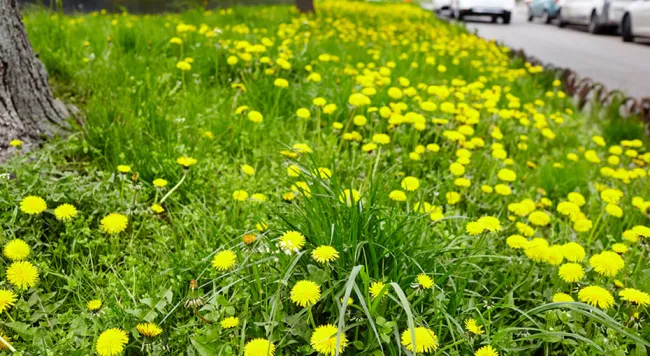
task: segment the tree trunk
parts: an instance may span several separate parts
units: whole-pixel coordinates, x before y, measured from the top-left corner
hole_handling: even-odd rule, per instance
[[[17,0],[0,0],[0,160],[7,157],[10,153],[9,142],[14,139],[20,139],[27,147],[38,144],[45,137],[49,137],[69,129],[66,119],[70,117],[70,113],[61,101],[54,99],[48,83],[47,73],[43,65],[36,57],[33,51],[18,9]]]
[[[301,13],[312,13],[315,11],[314,6],[313,0],[296,0],[296,5],[298,9]]]

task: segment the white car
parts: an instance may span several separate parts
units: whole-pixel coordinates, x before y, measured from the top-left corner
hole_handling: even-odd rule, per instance
[[[650,0],[636,0],[629,5],[625,10],[621,23],[621,32],[623,41],[628,42],[632,42],[635,37],[650,37]]]
[[[632,0],[560,0],[559,4],[560,8],[558,16],[558,25],[562,27],[568,24],[586,25],[589,33],[600,33],[607,30],[612,31],[616,30],[620,24],[625,10]]]
[[[454,18],[461,21],[467,16],[490,16],[495,23],[499,17],[502,19],[504,24],[510,24],[512,13],[515,7],[515,0],[451,0],[451,11]]]
[[[451,0],[433,0],[433,7],[435,13],[440,14],[451,11],[450,10]]]

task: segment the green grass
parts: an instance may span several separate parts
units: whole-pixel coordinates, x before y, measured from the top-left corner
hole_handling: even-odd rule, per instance
[[[65,16],[33,9],[24,15],[31,42],[49,71],[57,94],[78,106],[85,115],[85,125],[69,138],[50,142],[41,150],[27,154],[15,149],[15,156],[0,172],[8,176],[0,181],[0,244],[19,237],[32,248],[27,260],[38,268],[39,280],[27,289],[18,289],[8,277],[12,253],[4,253],[0,287],[17,294],[15,305],[6,307],[0,330],[23,353],[92,354],[103,331],[118,327],[129,334],[124,354],[244,355],[245,345],[257,337],[272,341],[279,355],[316,354],[310,339],[316,325],[337,325],[339,341],[349,340],[341,355],[407,354],[401,342],[424,326],[437,335],[437,355],[470,355],[488,344],[502,355],[643,355],[650,344],[647,309],[621,299],[615,279],[627,287],[649,292],[647,237],[633,243],[623,238],[634,226],[647,225],[647,154],[645,145],[622,140],[642,139],[635,123],[619,125],[616,111],[589,116],[576,111],[572,99],[565,97],[548,73],[509,57],[508,49],[480,39],[412,5],[321,2],[316,15],[302,16],[289,7],[260,7],[157,15],[99,14]],[[553,247],[572,241],[585,247],[584,278],[570,285],[559,276]],[[603,286],[614,298],[613,305],[602,309],[582,303],[552,303],[554,294],[563,291],[577,300],[582,287]],[[510,235],[523,234],[522,223],[534,228],[534,237],[547,239],[552,248],[530,248],[544,255],[537,263],[505,242]],[[625,243],[624,266],[610,277],[598,274],[588,260],[617,243]],[[307,279],[320,285],[320,299],[308,309],[290,300],[295,283]],[[591,221],[591,229],[584,230],[556,209],[574,191],[586,198],[576,222]],[[305,246],[289,254],[279,246],[282,235],[291,229],[305,235]],[[129,218],[125,230],[111,235],[101,229],[101,220],[112,212]],[[21,211],[20,202],[29,194],[43,197],[49,209],[34,216]],[[604,188],[621,190],[622,218],[605,211]],[[237,254],[234,266],[222,272],[211,266],[213,256],[227,249]],[[335,248],[340,257],[326,265],[315,261],[311,251],[324,244]],[[58,221],[53,210],[62,203],[73,204],[80,212],[71,222]],[[498,219],[500,227],[472,235],[472,223],[487,215]],[[154,339],[142,337],[135,326],[144,322],[157,323],[164,331]],[[462,162],[470,187],[458,186],[449,166]],[[362,91],[369,95],[370,105],[349,104],[350,94]],[[331,114],[311,102],[318,96],[338,106]],[[546,226],[533,226],[532,209],[551,217]],[[467,319],[475,319],[485,332],[474,336],[464,327]],[[369,151],[366,145],[380,132],[391,140]],[[406,176],[418,177],[419,187],[407,192],[401,182]],[[230,316],[239,317],[239,326],[225,330],[219,322]],[[104,303],[98,313],[87,310],[87,301],[98,298]],[[176,162],[183,155],[198,161],[187,169]],[[265,116],[260,124],[246,119],[252,109]],[[177,62],[192,58],[190,71],[177,70]],[[502,179],[503,167],[515,171],[515,180]],[[402,87],[403,98],[389,96],[390,87]],[[390,192],[404,190],[405,202],[390,198]],[[310,119],[296,117],[298,108],[310,109]],[[166,188],[153,187],[156,177],[170,181]],[[420,275],[430,276],[435,285],[426,289]],[[288,88],[275,87],[275,78],[287,79]],[[434,102],[435,110],[426,112],[419,102]],[[359,192],[360,199],[346,199],[345,190]],[[312,71],[321,74],[321,82],[306,80]],[[251,177],[240,170],[246,163],[256,172]],[[245,50],[264,43],[264,54]],[[117,165],[129,165],[131,173],[118,173]],[[247,191],[248,199],[233,199],[239,190]],[[355,124],[357,114],[366,116],[366,125]],[[313,152],[301,152],[295,144],[307,144]],[[292,68],[282,68],[278,59],[286,57]],[[320,168],[329,168],[332,176],[313,173]],[[362,141],[345,139],[355,130]],[[153,203],[161,204],[165,212],[154,213]],[[448,200],[449,193],[459,193],[458,202]],[[174,37],[182,38],[183,45],[169,43]],[[603,148],[593,136],[604,136]],[[196,310],[188,302],[202,300]],[[195,25],[188,32],[178,24]]]

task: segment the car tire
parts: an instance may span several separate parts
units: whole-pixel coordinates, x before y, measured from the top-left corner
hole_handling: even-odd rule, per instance
[[[550,24],[552,21],[552,19],[550,15],[547,10],[545,10],[542,15],[542,19],[543,23],[548,24]]]
[[[534,16],[532,12],[532,9],[531,11],[529,7],[528,11],[528,15],[527,18],[528,22],[533,22],[534,18]]]
[[[503,23],[504,24],[510,24],[511,20],[511,12],[506,12],[502,15]]]
[[[566,26],[567,22],[563,19],[561,11],[561,9],[559,9],[557,15],[557,24],[559,28],[563,28]]]
[[[633,36],[631,19],[629,14],[625,14],[622,21],[621,26],[621,30],[622,40],[625,42],[633,42],[634,40],[634,36]]]
[[[590,20],[588,27],[588,32],[592,34],[599,34],[601,29],[599,25],[598,24],[598,18],[596,13],[592,12]]]

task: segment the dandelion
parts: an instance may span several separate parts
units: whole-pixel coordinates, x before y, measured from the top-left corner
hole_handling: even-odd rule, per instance
[[[11,338],[5,334],[3,333],[5,332],[0,331],[0,338],[1,338],[6,342],[0,342],[0,350],[5,350],[10,348],[11,347],[12,347],[10,343],[11,342]]]
[[[406,329],[401,336],[401,342],[404,347],[408,350],[412,352],[421,353],[430,353],[438,349],[438,338],[433,331],[427,328],[423,327],[416,327],[414,331],[415,337],[415,342],[416,348],[414,351],[412,337],[410,329]]]
[[[303,280],[296,283],[292,289],[290,295],[291,300],[298,305],[302,307],[310,307],[317,302],[321,295],[321,290],[319,285],[314,282],[307,280]]]
[[[590,266],[598,273],[602,275],[607,277],[611,277],[617,274],[625,265],[625,263],[621,256],[614,252],[610,251],[604,251],[599,254],[592,256],[589,260]]]
[[[24,240],[20,239],[12,239],[6,244],[3,250],[4,256],[13,261],[18,261],[26,259],[30,253],[30,248],[28,244]]]
[[[580,280],[584,277],[585,273],[583,267],[576,263],[566,263],[559,267],[559,275],[565,282],[570,283],[576,282]]]
[[[649,294],[636,289],[630,288],[626,288],[622,290],[617,294],[621,297],[621,300],[627,301],[642,307],[650,305],[650,296]],[[1,312],[1,306],[0,309]]]
[[[331,262],[338,259],[339,255],[337,251],[334,247],[323,245],[325,246],[320,246],[316,248],[312,251],[312,258],[318,262],[323,264]]]
[[[92,312],[96,312],[100,309],[102,305],[102,301],[98,299],[94,299],[87,302],[87,306],[88,310]]]
[[[6,271],[6,276],[8,281],[15,287],[19,289],[26,289],[34,286],[38,279],[38,271],[36,267],[29,262],[25,261],[20,261],[16,262],[13,262]]]
[[[253,176],[255,174],[255,170],[252,166],[247,164],[244,164],[240,166],[240,169],[242,173],[249,176]]]
[[[100,227],[103,232],[110,234],[117,234],[122,232],[126,230],[128,223],[128,218],[124,215],[117,213],[112,213],[104,217],[100,222]]]
[[[385,284],[382,282],[378,282],[380,281],[372,283],[369,289],[369,292],[372,298],[377,298],[385,287]]]
[[[339,200],[341,203],[345,203],[346,205],[351,206],[359,201],[360,197],[360,192],[355,189],[345,189],[341,195],[339,196]]]
[[[118,165],[117,168],[118,172],[123,174],[131,172],[131,167],[127,165]]]
[[[230,317],[223,319],[220,323],[221,327],[224,329],[228,329],[236,327],[239,325],[239,318],[237,317]]]
[[[23,144],[24,142],[18,139],[12,139],[9,143],[10,146],[13,147],[20,148]]]
[[[552,301],[555,303],[570,302],[574,302],[575,300],[569,294],[558,292],[560,293],[555,293],[552,298]]]
[[[164,330],[159,326],[153,323],[141,323],[136,326],[136,328],[140,334],[146,337],[150,338],[154,338],[161,334]]]
[[[44,199],[38,196],[28,196],[23,198],[20,204],[20,210],[25,213],[29,215],[36,215],[41,213],[47,209],[46,203]]]
[[[164,208],[159,204],[155,203],[153,204],[152,204],[150,208],[154,213],[159,214],[163,212],[164,212]]]
[[[576,242],[570,242],[562,245],[562,251],[564,258],[571,262],[578,262],[584,260],[586,254],[584,248]]]
[[[516,173],[510,169],[504,168],[498,172],[497,178],[501,180],[507,182],[512,182],[516,180]]]
[[[188,168],[194,165],[198,162],[196,159],[187,156],[184,156],[180,157],[176,160],[177,164],[178,164],[184,167],[184,168]]]
[[[465,327],[467,331],[475,335],[480,335],[484,333],[483,326],[481,325],[477,325],[477,323],[475,319],[469,319],[465,320]]]
[[[224,271],[229,269],[233,267],[236,261],[236,255],[233,251],[229,250],[224,250],[214,255],[212,262],[212,266],[219,271]]]
[[[480,348],[474,353],[474,356],[496,356],[500,355],[498,353],[492,346],[488,345]]]
[[[69,221],[76,217],[78,213],[77,209],[72,205],[70,204],[65,203],[60,205],[54,210],[54,214],[57,220],[62,221]]]
[[[282,249],[289,253],[299,251],[304,245],[306,241],[304,235],[296,231],[287,231],[281,236],[279,244],[281,249]]]
[[[542,211],[536,211],[532,213],[531,213],[528,218],[530,222],[534,225],[539,226],[545,226],[549,224],[550,220],[550,216],[546,213]]]
[[[409,176],[403,179],[401,183],[401,187],[407,191],[414,191],[418,189],[420,185],[420,184],[419,180],[415,177]]]
[[[417,277],[417,282],[418,286],[424,289],[430,289],[433,287],[434,283],[433,281],[430,277],[425,274],[419,274]]]
[[[274,344],[265,339],[257,338],[250,341],[245,345],[244,350],[244,356],[274,356],[276,348]]]
[[[163,188],[167,186],[168,185],[168,181],[164,179],[160,178],[157,178],[152,182],[155,187],[158,188]]]
[[[593,306],[596,306],[602,309],[607,309],[614,304],[614,298],[609,291],[601,287],[597,286],[588,286],[581,289],[578,294],[578,297],[580,301],[587,303]]]
[[[252,122],[257,123],[259,123],[263,122],[263,116],[260,112],[256,111],[250,111],[247,115],[247,119]]]
[[[96,345],[96,349],[97,353],[101,356],[115,356],[119,354],[124,350],[124,346],[128,343],[128,335],[125,331],[118,328],[111,328],[101,333],[97,340]]]
[[[10,309],[15,303],[17,299],[17,298],[16,294],[12,291],[3,289],[0,289],[0,313],[4,312],[6,310]]]
[[[524,249],[527,245],[529,241],[524,237],[520,235],[512,235],[507,238],[506,242],[511,248],[516,249]]]
[[[253,243],[257,240],[257,236],[253,234],[246,234],[242,236],[242,240],[245,245],[249,245]]]
[[[310,341],[312,348],[321,354],[328,355],[335,355],[337,351],[337,341],[338,327],[328,324],[317,327],[312,334]],[[341,333],[339,343],[338,352],[341,354],[348,344],[348,341],[344,333]]]
[[[244,190],[237,190],[233,192],[232,197],[234,200],[239,201],[244,201],[248,199],[249,197],[249,193]]]

